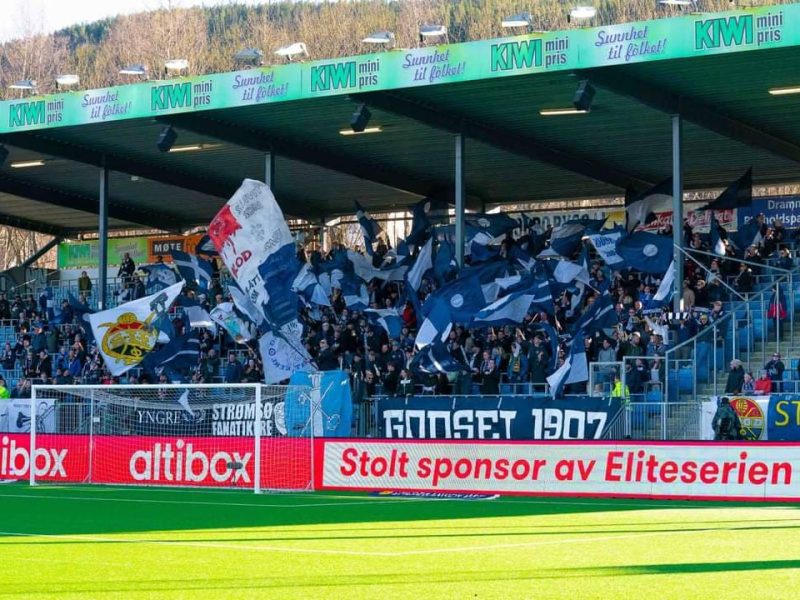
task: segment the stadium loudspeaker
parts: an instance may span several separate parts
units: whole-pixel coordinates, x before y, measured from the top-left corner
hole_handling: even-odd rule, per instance
[[[596,92],[595,88],[590,84],[589,80],[581,80],[573,98],[573,105],[578,110],[589,111]]]
[[[371,113],[365,104],[361,103],[351,117],[350,126],[353,131],[359,133],[364,131],[371,117]]]
[[[176,141],[178,136],[172,126],[167,126],[160,132],[157,144],[158,149],[162,152],[169,152]]]

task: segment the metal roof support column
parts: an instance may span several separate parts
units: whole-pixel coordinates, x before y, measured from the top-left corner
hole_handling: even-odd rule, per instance
[[[98,310],[104,310],[108,309],[107,302],[108,238],[108,208],[109,182],[109,171],[106,165],[104,156],[100,170],[100,179],[98,205],[98,229],[99,237],[98,241],[99,259],[98,288],[99,286],[98,305]]]
[[[325,218],[320,219],[319,232],[319,244],[320,248],[319,249],[320,253],[324,255],[325,251],[326,235],[326,222]]]
[[[675,270],[673,308],[675,312],[680,312],[682,308],[684,269],[684,259],[679,249],[683,247],[683,215],[682,146],[682,118],[680,114],[675,114],[671,116],[672,124],[672,147],[673,191],[673,251]]]
[[[265,171],[264,180],[267,185],[274,190],[275,164],[275,160],[274,153],[271,151],[265,153]]]
[[[465,159],[465,139],[463,133],[458,133],[455,137],[455,252],[455,257],[460,268],[464,266],[465,234],[465,167],[464,163]]]

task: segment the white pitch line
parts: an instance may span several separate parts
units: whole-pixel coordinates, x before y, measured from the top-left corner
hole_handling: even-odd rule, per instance
[[[742,528],[708,528],[699,530],[683,531],[669,530],[636,534],[627,534],[516,543],[430,549],[393,552],[375,552],[277,546],[230,544],[214,542],[186,542],[166,540],[132,539],[85,535],[63,535],[0,531],[0,535],[26,537],[38,537],[60,539],[70,539],[89,542],[148,544],[164,546],[195,547],[210,549],[226,549],[253,552],[282,552],[312,554],[365,556],[390,558],[460,552],[483,552],[489,550],[510,549],[598,542],[610,542],[638,538],[677,535],[704,534],[719,532],[728,532],[740,530]]]
[[[0,494],[0,498],[13,498],[63,500],[135,503],[197,505],[244,507],[287,508],[286,509],[336,506],[345,507],[357,505],[373,504],[377,502],[385,504],[421,502],[427,502],[431,499],[405,498],[407,499],[392,498],[394,499],[376,497],[368,501],[344,502],[327,502],[296,504],[241,503],[229,502],[196,501],[184,500],[163,500],[80,496],[41,495],[17,494]]]
[[[71,539],[76,541],[129,544],[148,544],[164,546],[195,547],[210,549],[230,549],[244,551],[256,551],[338,555],[370,556],[393,557],[395,553],[372,552],[326,549],[300,548],[281,546],[275,546],[232,544],[213,542],[184,542],[177,540],[161,540],[116,538],[104,536],[47,534],[19,532],[0,531],[0,536],[37,537],[59,539]]]

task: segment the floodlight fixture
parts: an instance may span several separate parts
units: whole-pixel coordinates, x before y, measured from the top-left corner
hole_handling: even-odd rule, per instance
[[[275,51],[275,54],[279,56],[285,57],[287,61],[292,61],[301,56],[308,57],[308,51],[305,43],[301,42],[296,42],[282,47]]]
[[[390,31],[381,31],[370,34],[362,40],[362,43],[379,45],[383,45],[389,47],[394,45],[395,39],[395,34]]]
[[[123,68],[119,71],[119,74],[124,75],[134,76],[144,78],[147,74],[147,69],[144,65],[140,63],[135,63],[137,64],[132,64]]]
[[[187,59],[170,59],[164,62],[165,73],[172,72],[179,72],[187,70],[189,66],[189,63]]]
[[[262,50],[254,48],[248,48],[237,52],[234,56],[235,63],[240,64],[246,64],[254,66],[262,66],[264,54]]]
[[[561,108],[541,109],[538,113],[542,116],[556,116],[571,115],[586,114],[590,111],[586,110],[583,110],[572,107],[564,107],[566,108]]]
[[[355,131],[349,128],[341,129],[339,132],[340,135],[345,136],[350,136],[367,134],[380,133],[383,131],[383,127],[379,126],[369,126],[360,131]]]
[[[160,133],[157,142],[157,147],[160,151],[165,153],[170,151],[176,141],[178,136],[177,133],[171,125],[164,127]]]
[[[351,118],[350,125],[353,132],[358,133],[363,133],[371,117],[371,113],[365,103],[360,103]]]
[[[56,79],[56,83],[57,89],[66,88],[77,86],[80,82],[80,77],[76,74],[65,74],[59,75]]]
[[[37,159],[33,160],[21,161],[12,162],[9,167],[16,168],[28,168],[44,166],[47,162],[43,159]]]
[[[14,82],[8,86],[10,90],[11,89],[21,90],[28,91],[36,91],[36,81],[29,79],[23,79]]]
[[[573,98],[573,105],[576,110],[587,112],[590,110],[593,99],[596,93],[596,89],[590,84],[589,80],[585,79],[580,81]]]
[[[768,91],[769,94],[775,96],[796,94],[800,94],[800,86],[794,86],[790,87],[771,88]]]
[[[514,28],[531,27],[532,21],[530,13],[526,12],[524,12],[505,18],[501,22],[501,26],[504,28]]]
[[[448,40],[447,28],[443,25],[434,24],[432,25],[422,25],[419,30],[420,43],[424,42],[430,39],[439,38],[443,39],[446,43]]]
[[[568,18],[568,22],[575,21],[587,20],[591,19],[595,17],[597,13],[597,9],[593,6],[576,6],[569,11]]]

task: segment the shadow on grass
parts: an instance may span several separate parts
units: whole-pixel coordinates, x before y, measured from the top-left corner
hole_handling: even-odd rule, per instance
[[[741,505],[726,503],[715,503],[614,500],[509,498],[493,501],[418,500],[329,494],[256,495],[251,493],[225,493],[194,490],[79,488],[38,487],[32,488],[22,485],[0,486],[0,536],[16,533],[67,534],[86,534],[208,529],[282,527],[317,525],[392,523],[387,536],[403,535],[403,523],[483,518],[569,515],[691,508],[712,510],[706,522],[715,525],[731,522],[714,519],[721,507],[725,510]],[[541,528],[562,528],[571,533],[580,533],[574,529],[610,527],[612,525],[543,521]],[[497,536],[532,535],[541,525],[537,523],[518,533],[510,532],[508,526],[499,525]],[[425,531],[420,537],[451,537],[433,533],[423,524]],[[468,523],[456,523],[448,527],[461,530]],[[507,523],[515,528],[527,528],[519,523]],[[469,533],[458,533],[455,537],[468,537]],[[785,509],[798,507],[794,505],[781,505]],[[752,522],[733,521],[746,526]],[[630,522],[619,525],[628,530]],[[646,527],[663,523],[643,523]],[[481,529],[491,529],[496,523]],[[496,535],[483,532],[481,536]]]
[[[690,575],[714,573],[734,573],[800,569],[800,560],[769,560],[768,561],[732,562],[677,563],[619,566],[525,570],[500,570],[415,572],[411,573],[389,572],[352,575],[341,573],[330,575],[309,574],[304,577],[272,575],[268,577],[216,577],[201,580],[170,577],[164,580],[144,579],[124,579],[112,582],[78,581],[51,582],[39,590],[28,585],[18,592],[11,586],[3,590],[4,595],[26,595],[49,592],[55,583],[61,592],[93,594],[134,591],[138,593],[149,592],[165,592],[175,590],[200,592],[223,589],[227,591],[238,590],[273,589],[296,590],[303,588],[337,588],[348,589],[375,586],[384,591],[388,588],[424,584],[446,584],[507,583],[513,586],[514,582],[526,581],[603,578],[618,578],[655,575]]]

